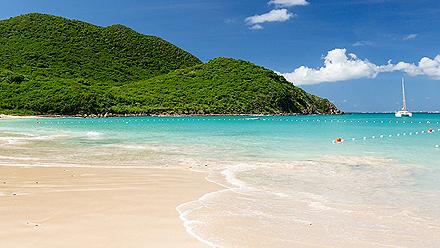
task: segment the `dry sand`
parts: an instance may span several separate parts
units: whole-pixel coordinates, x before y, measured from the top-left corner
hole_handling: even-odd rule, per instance
[[[10,119],[29,119],[36,118],[40,118],[42,117],[34,116],[16,116],[10,115],[0,114],[0,120],[3,119],[5,120]]]
[[[206,174],[176,169],[120,169],[98,168],[70,168],[10,167],[0,166],[0,248],[44,248],[85,247],[92,248],[101,247],[105,248],[120,247],[207,247],[186,232],[176,210],[179,204],[196,199],[205,193],[216,190],[220,187],[205,181]]]

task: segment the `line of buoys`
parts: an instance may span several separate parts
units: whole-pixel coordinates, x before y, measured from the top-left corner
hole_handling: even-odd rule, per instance
[[[360,140],[377,139],[377,137],[380,137],[378,138],[382,139],[386,137],[391,138],[396,137],[407,136],[420,135],[425,134],[429,134],[440,133],[440,128],[436,130],[430,128],[426,130],[428,131],[422,130],[424,131],[408,132],[398,133],[395,135],[391,134],[387,135],[388,136],[382,134],[378,136],[375,136],[367,137],[365,136],[361,138],[352,138],[348,140],[355,141]],[[345,140],[343,138],[339,137],[332,141],[332,143],[337,144],[345,143],[344,142]]]
[[[390,124],[419,124],[440,125],[440,121],[426,120],[421,121],[409,120],[397,120],[399,121],[391,120],[354,120],[332,119],[309,119],[302,117],[281,118],[259,117],[247,118],[249,117],[223,118],[202,118],[196,117],[192,118],[182,117],[145,117],[147,118],[113,119],[93,119],[69,121],[57,121],[56,124],[61,125],[59,124],[85,125],[93,123],[118,123],[122,124],[141,123],[167,123],[171,122],[190,123],[213,121],[266,121],[297,123],[351,123],[355,124],[359,123]],[[52,121],[37,120],[36,124],[49,125],[54,124]]]
[[[292,122],[321,122],[328,123],[326,122],[334,123],[332,122],[341,123],[383,123],[400,124],[398,123],[405,124],[434,124],[430,121],[408,122],[397,122],[399,121],[394,122],[390,121],[386,122],[382,121],[352,121],[328,120],[292,120],[286,119],[288,120],[266,119],[260,119],[258,120],[267,121]],[[60,123],[61,122],[55,122],[58,124],[79,124],[84,123],[82,124],[97,123],[106,123],[121,122],[118,120],[104,120],[102,121],[72,121],[68,122],[64,121]],[[171,119],[164,120],[166,119],[152,119],[130,120],[125,122],[163,122],[186,121],[183,119]],[[187,121],[191,121],[219,121],[216,119],[191,119]],[[227,120],[232,121],[244,121],[244,120],[248,121],[248,119],[218,119],[225,121]],[[46,122],[36,121],[36,123],[40,123],[45,124],[50,122]],[[435,124],[440,125],[440,121],[434,123]]]

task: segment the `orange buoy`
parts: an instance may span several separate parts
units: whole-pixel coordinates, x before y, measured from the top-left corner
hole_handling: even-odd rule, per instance
[[[339,137],[335,139],[335,143],[340,144],[344,142],[344,139]]]
[[[428,129],[428,133],[433,133],[433,129],[429,128],[431,129]]]

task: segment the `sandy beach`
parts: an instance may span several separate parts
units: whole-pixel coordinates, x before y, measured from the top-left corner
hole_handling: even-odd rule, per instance
[[[28,119],[39,118],[43,118],[43,116],[24,116],[14,115],[10,115],[0,114],[0,120],[4,120],[17,119]]]
[[[103,247],[107,248],[118,247],[207,247],[187,233],[176,209],[178,205],[198,198],[205,193],[216,190],[220,187],[206,181],[205,174],[185,170],[169,169],[120,169],[98,168],[54,168],[32,167],[12,167],[0,166],[0,247],[16,248],[31,247],[35,248],[64,247],[87,247],[92,248]]]

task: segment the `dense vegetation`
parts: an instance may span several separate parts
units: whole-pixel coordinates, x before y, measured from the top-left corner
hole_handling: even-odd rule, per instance
[[[309,94],[287,82],[284,78],[271,71],[247,62],[224,58],[217,58],[204,65],[200,65],[176,71],[147,80],[126,85],[118,96],[118,102],[113,109],[119,112],[143,112],[150,113],[159,112],[183,114],[221,114],[260,113],[264,114],[303,113],[329,113],[334,106],[328,101]]]
[[[48,15],[36,14],[28,14],[6,20],[0,21],[0,68],[6,69],[26,74],[32,77],[57,78],[81,78],[94,81],[117,82],[131,81],[148,78],[169,72],[177,69],[196,65],[201,63],[198,59],[189,53],[157,37],[143,35],[121,25],[115,25],[105,28],[96,26],[86,23]]]
[[[337,113],[336,107],[327,100],[309,94],[291,84],[273,72],[248,62],[224,58],[217,58],[204,65],[194,56],[156,37],[142,35],[120,25],[104,28],[85,23],[47,15],[29,14],[0,22],[0,112],[19,114],[63,114],[67,115],[86,114],[245,114]]]

